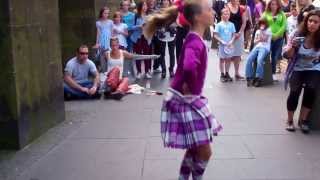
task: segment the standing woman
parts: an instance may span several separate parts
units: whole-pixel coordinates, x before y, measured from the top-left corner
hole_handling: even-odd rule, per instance
[[[166,70],[166,65],[165,56],[167,44],[168,44],[169,56],[170,58],[169,75],[171,79],[174,75],[175,57],[175,45],[176,27],[176,23],[173,23],[161,28],[160,27],[156,34],[156,38],[159,40],[160,44],[159,51],[160,51],[160,55],[159,62],[161,66],[162,72],[161,77],[163,80],[166,76],[167,68]],[[171,6],[172,4],[170,0],[163,0],[162,3],[162,9],[167,8]]]
[[[298,12],[299,12],[298,19],[298,24],[299,24],[303,21],[304,17],[306,17],[309,11],[316,9],[314,8],[316,7],[312,4],[312,0],[296,0]]]
[[[184,4],[184,0],[175,0],[174,3],[179,9],[180,7],[180,11],[178,15],[177,20],[176,22],[178,26],[177,27],[176,44],[176,55],[177,65],[179,62],[178,63],[180,55],[180,54],[184,40],[186,36],[189,31],[189,24],[185,17],[184,16],[183,12]]]
[[[203,175],[209,160],[212,154],[210,143],[212,142],[214,133],[217,133],[221,128],[211,113],[209,108],[207,99],[202,96],[202,92],[205,80],[208,60],[207,49],[202,37],[206,29],[213,24],[214,14],[212,10],[212,5],[206,0],[187,0],[184,5],[183,12],[188,21],[191,24],[190,31],[186,37],[181,51],[180,58],[176,73],[163,103],[161,117],[161,133],[165,147],[185,149],[186,152],[181,164],[179,180],[188,180],[191,173],[194,180],[199,180],[203,179]],[[172,23],[175,21],[178,15],[178,7],[174,6],[153,15],[148,21],[144,30],[147,37],[152,37],[156,29]]]
[[[243,54],[244,48],[244,33],[246,26],[247,20],[247,16],[246,7],[244,7],[240,6],[240,1],[238,0],[231,0],[227,5],[230,11],[230,19],[229,21],[233,23],[235,25],[236,31],[234,44],[234,48],[232,60],[234,64],[235,72],[235,79],[238,80],[244,80],[244,77],[241,76],[239,72],[240,63],[241,59],[241,55]],[[232,77],[227,77],[230,78]]]
[[[298,105],[299,99],[302,89],[304,89],[304,91],[298,124],[301,129],[303,133],[308,133],[310,129],[310,124],[307,120],[309,114],[313,107],[314,102],[316,98],[317,91],[320,83],[320,43],[319,39],[320,33],[320,10],[314,10],[310,11],[295,34],[293,38],[290,39],[287,47],[284,54],[285,57],[291,60],[289,67],[293,67],[292,69],[290,68],[287,74],[289,79],[290,87],[290,93],[287,102],[288,119],[287,120],[287,131],[293,131],[295,130],[293,118]],[[301,40],[295,38],[299,36],[305,38]]]
[[[100,10],[99,14],[99,18],[97,22],[96,23],[97,32],[96,39],[96,43],[94,47],[94,48],[98,49],[98,57],[100,58],[101,66],[103,72],[107,70],[106,69],[104,61],[101,55],[106,51],[110,50],[110,39],[112,35],[113,25],[113,21],[109,19],[109,15],[110,11],[108,7],[104,7]]]
[[[281,1],[279,0],[270,0],[268,4],[267,3],[266,11],[263,13],[262,18],[266,20],[268,24],[268,25],[271,29],[272,35],[271,48],[270,52],[271,54],[272,72],[274,76],[273,77],[274,81],[278,79],[275,77],[276,69],[277,62],[280,58],[282,51],[283,44],[284,40],[284,35],[286,31],[287,23],[286,16],[284,12],[282,10]]]
[[[145,23],[147,9],[148,11],[146,2],[142,1],[140,1],[137,5],[137,12],[135,16],[135,22],[133,27],[132,28],[133,34],[132,32],[131,39],[134,44],[133,47],[133,52],[137,53],[138,54],[150,55],[152,52],[151,41],[147,41],[145,37],[142,33],[142,29]],[[149,60],[144,60],[145,73],[145,77],[149,79],[152,78],[151,71],[151,61]],[[138,79],[142,78],[142,75],[141,62],[139,59],[136,63],[137,73],[136,78]]]

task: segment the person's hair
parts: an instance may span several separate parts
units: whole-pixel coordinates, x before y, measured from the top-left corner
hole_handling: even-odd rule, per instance
[[[143,0],[142,0],[138,2],[136,6],[137,10],[137,17],[141,17],[142,13],[143,5],[147,2]]]
[[[304,6],[302,6],[299,2],[299,0],[296,0],[296,6],[299,13],[303,7],[304,9],[304,7],[312,4],[312,0],[308,0],[308,4],[307,4]]]
[[[85,48],[89,49],[87,45],[84,44],[80,45],[76,50],[78,54],[80,51],[80,49],[84,49]]]
[[[101,19],[103,15],[104,11],[108,10],[109,11],[111,10],[109,8],[105,6],[106,7],[104,7],[100,9],[98,18]]]
[[[163,9],[158,13],[153,14],[148,18],[143,31],[144,36],[148,38],[151,38],[158,28],[164,27],[169,25],[176,21],[179,11],[180,8],[182,8],[175,5],[170,6],[170,7]],[[186,19],[191,26],[195,24],[195,16],[201,13],[202,12],[202,8],[200,2],[199,4],[199,0],[185,0],[183,7],[183,14]]]
[[[299,36],[303,36],[305,37],[309,35],[310,35],[310,33],[308,29],[308,21],[311,16],[318,16],[320,19],[320,10],[313,10],[308,13],[308,14],[304,19],[302,23],[300,24],[299,31]],[[311,38],[313,41],[313,45],[316,51],[320,50],[320,40],[319,42],[318,37],[320,37],[320,26],[317,31],[312,35],[315,36]]]
[[[295,3],[291,3],[290,7],[290,11],[297,8],[296,4]]]
[[[116,11],[113,16],[113,20],[114,19],[118,17],[122,18],[122,15],[120,11]]]
[[[269,26],[267,21],[265,21],[267,20],[263,18],[259,20],[258,23],[259,28],[261,25],[265,25],[265,29],[267,29]]]
[[[116,42],[119,43],[119,41],[118,37],[114,36],[110,38],[110,44],[111,46],[112,42]]]
[[[276,2],[278,6],[277,13],[277,14],[282,11],[282,4],[281,0],[271,0],[267,3],[267,5],[265,9],[266,11],[271,12],[271,3],[274,1]]]

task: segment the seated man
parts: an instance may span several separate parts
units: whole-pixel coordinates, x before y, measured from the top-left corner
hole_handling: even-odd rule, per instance
[[[64,94],[65,100],[78,99],[88,99],[99,98],[102,96],[98,93],[99,83],[99,74],[95,65],[92,61],[88,59],[88,55],[89,51],[87,45],[81,45],[77,50],[77,56],[68,61],[64,71]],[[89,75],[93,75],[93,81],[89,79]]]

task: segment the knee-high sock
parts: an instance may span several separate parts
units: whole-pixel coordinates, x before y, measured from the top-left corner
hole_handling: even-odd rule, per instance
[[[188,180],[190,175],[191,175],[193,163],[193,154],[192,152],[188,150],[185,154],[184,159],[182,161],[180,169],[180,173],[179,180]]]
[[[196,158],[195,157],[193,161],[192,174],[193,180],[202,180],[203,176],[204,173],[208,163],[208,161],[200,160]]]

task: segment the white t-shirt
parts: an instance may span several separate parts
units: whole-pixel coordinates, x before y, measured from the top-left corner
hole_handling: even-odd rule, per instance
[[[126,37],[123,34],[119,33],[114,33],[113,35],[117,37],[119,39],[119,43],[121,47],[122,46],[126,48],[127,48],[128,44],[127,46],[127,41]],[[117,32],[125,32],[123,31],[128,30],[128,26],[124,23],[119,23],[121,24],[114,24],[113,27]]]
[[[260,37],[266,40],[265,42],[260,42],[256,44],[256,47],[260,47],[265,48],[269,51],[270,51],[271,42],[272,38],[272,33],[270,29],[271,28],[267,28],[269,29],[263,30],[258,29],[256,33],[255,38],[256,39],[260,38]]]
[[[296,31],[297,27],[297,22],[298,24],[297,20],[298,16],[292,16],[292,15],[288,17],[287,20],[287,31],[290,36],[294,31]]]

